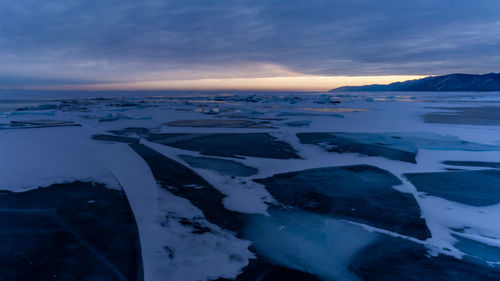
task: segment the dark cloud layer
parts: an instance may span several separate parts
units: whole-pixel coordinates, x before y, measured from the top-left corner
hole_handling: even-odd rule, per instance
[[[429,0],[413,1],[391,0],[310,1],[288,0],[254,0],[250,1],[224,0],[178,0],[174,1],[146,0],[141,1],[129,0],[0,0],[0,78],[0,84],[15,84],[19,81],[84,81],[115,82],[146,79],[154,76],[142,77],[140,73],[167,73],[217,69],[227,69],[253,63],[275,64],[298,73],[325,75],[441,74],[453,72],[480,73],[498,71],[500,63],[500,2],[496,0],[471,1],[461,0]]]

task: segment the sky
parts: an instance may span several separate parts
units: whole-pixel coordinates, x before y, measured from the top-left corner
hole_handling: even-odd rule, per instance
[[[471,1],[467,0],[320,0],[140,0],[0,0],[0,88],[59,89],[156,89],[206,89],[325,90],[339,86],[383,83],[451,73],[480,73],[500,72],[500,0]]]

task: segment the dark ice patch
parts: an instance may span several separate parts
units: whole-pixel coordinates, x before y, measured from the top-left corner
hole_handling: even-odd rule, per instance
[[[202,217],[196,217],[190,218],[173,216],[171,215],[167,215],[166,218],[166,223],[162,223],[163,227],[168,227],[167,223],[171,220],[175,220],[183,226],[188,228],[192,228],[191,233],[196,234],[212,233],[212,229],[211,229],[203,224],[207,221]]]
[[[351,138],[352,134],[346,133],[300,133],[296,135],[303,144],[313,144],[323,146],[327,151],[332,152],[343,153],[347,152],[364,154],[370,156],[379,156],[394,160],[416,163],[415,159],[418,149],[415,144],[408,141],[403,140],[398,136],[388,136],[385,140],[377,138],[374,138],[372,143]],[[398,142],[398,148],[393,143]]]
[[[261,122],[257,122],[248,120],[228,119],[224,120],[225,119],[196,119],[194,120],[178,120],[166,123],[165,125],[176,127],[205,127],[228,128],[275,128],[268,125],[270,123],[265,121]]]
[[[200,225],[200,222],[195,221],[187,219],[188,218],[181,218],[178,222],[184,226],[193,228],[192,233],[196,234],[200,234],[209,233],[213,231],[209,228],[210,227]]]
[[[461,107],[447,108],[449,107],[440,108],[438,109],[448,110],[452,110],[452,111],[428,113],[424,115],[425,122],[430,123],[458,124],[469,125],[500,125],[500,107],[494,106],[484,106],[480,107]]]
[[[300,121],[295,121],[287,122],[283,123],[287,126],[292,127],[308,127],[312,121],[310,120],[302,120]]]
[[[283,120],[283,118],[265,117],[263,112],[251,111],[252,112],[240,113],[234,113],[226,114],[218,116],[217,117],[221,118],[242,119],[258,120],[265,121],[279,121]]]
[[[412,195],[400,192],[391,187],[401,184],[401,181],[387,171],[368,165],[357,165],[355,166],[331,167],[306,170],[275,175],[269,178],[253,180],[259,183],[264,184],[269,192],[279,201],[287,205],[300,208],[304,210],[363,223],[420,239],[430,238],[430,233],[426,226],[425,222],[421,217],[420,208]]]
[[[486,244],[470,239],[454,234],[453,233],[453,237],[458,241],[453,245],[461,251],[466,254],[465,258],[468,260],[485,265],[493,264],[496,268],[500,268],[500,247],[497,247]]]
[[[371,232],[358,225],[321,215],[295,210],[289,208],[278,210],[273,208],[269,210],[269,216],[252,216],[245,228],[245,236],[252,241],[252,247],[271,261],[294,269],[313,273],[322,276],[324,280],[355,280],[353,275],[347,269],[350,260],[357,252],[373,242],[380,234],[375,232]]]
[[[148,128],[138,127],[129,127],[119,130],[114,130],[108,131],[111,133],[122,136],[122,135],[126,135],[135,134],[140,136],[149,132],[149,130]]]
[[[473,161],[443,161],[442,163],[446,165],[458,166],[477,167],[483,167],[500,169],[500,162],[493,162]]]
[[[138,233],[133,215],[125,195],[122,191],[105,188],[105,185],[79,182],[52,185],[20,193],[4,192],[0,193],[0,253],[0,280],[138,280],[143,280],[141,254],[138,237]]]
[[[465,281],[476,280],[489,281],[498,280],[500,275],[500,271],[493,268],[454,258],[449,256],[441,255],[434,257],[428,255],[427,250],[424,246],[403,239],[391,237],[384,237],[377,242],[367,247],[358,253],[352,261],[349,267],[361,280],[373,280],[396,281],[406,280],[411,281],[429,280],[430,281]]]
[[[299,133],[297,135],[301,142],[305,144],[314,144],[324,147],[327,151],[340,153],[351,152],[364,154],[370,156],[379,156],[394,160],[416,163],[416,157],[418,149],[451,150],[482,151],[488,151],[499,150],[500,147],[491,145],[479,144],[461,140],[457,137],[440,135],[431,133],[420,133],[415,133]]]
[[[500,203],[500,171],[496,170],[477,170],[475,171],[434,172],[424,173],[413,173],[405,175],[420,192],[424,192],[430,195],[440,197],[452,201],[474,206],[488,206]]]
[[[266,158],[285,159],[296,159],[300,158],[289,144],[274,137],[266,133],[238,133],[188,134],[190,133],[182,134],[167,133],[165,134],[151,134],[146,135],[146,139],[150,141],[186,150],[197,151],[203,154],[208,155],[231,157],[246,156]]]
[[[285,117],[304,116],[324,116],[340,118],[344,118],[345,117],[341,114],[322,114],[305,112],[296,111],[292,112],[280,112],[275,116],[280,117]]]
[[[461,171],[465,169],[453,168],[446,168],[443,170],[450,171]]]
[[[259,258],[250,260],[248,266],[244,268],[241,274],[237,276],[236,281],[277,281],[281,280],[292,281],[320,281],[321,279],[310,273],[289,268],[278,265],[272,264],[264,258],[259,256]]]
[[[44,119],[42,120],[19,121],[11,121],[9,125],[5,124],[4,126],[0,126],[0,129],[24,129],[39,128],[56,127],[60,127],[75,126],[80,127],[81,125],[74,122],[75,121],[58,120],[54,120]]]
[[[58,109],[59,105],[57,104],[39,104],[41,105],[27,106],[16,109],[16,111],[37,111],[50,110],[54,110]]]
[[[97,134],[92,136],[92,139],[101,141],[116,142],[121,142],[131,144],[137,144],[141,141],[138,138],[128,137],[112,135],[101,134]]]

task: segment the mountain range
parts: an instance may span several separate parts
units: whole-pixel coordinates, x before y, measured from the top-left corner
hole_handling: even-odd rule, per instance
[[[425,78],[413,80],[409,80],[402,82],[397,82],[385,85],[378,84],[359,86],[345,86],[330,90],[330,92],[351,91],[476,91],[480,92],[485,91],[500,91],[500,73],[490,73],[488,74],[451,74],[439,76],[430,76]]]

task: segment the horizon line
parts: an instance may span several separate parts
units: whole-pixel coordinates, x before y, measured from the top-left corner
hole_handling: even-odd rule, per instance
[[[138,81],[130,82],[82,84],[50,85],[3,86],[0,86],[0,90],[23,90],[56,91],[163,91],[263,91],[278,92],[283,91],[306,92],[325,92],[343,86],[358,86],[370,84],[387,84],[415,79],[420,79],[433,75],[374,75],[370,76],[296,76],[274,77],[238,78],[215,78],[172,80]]]

